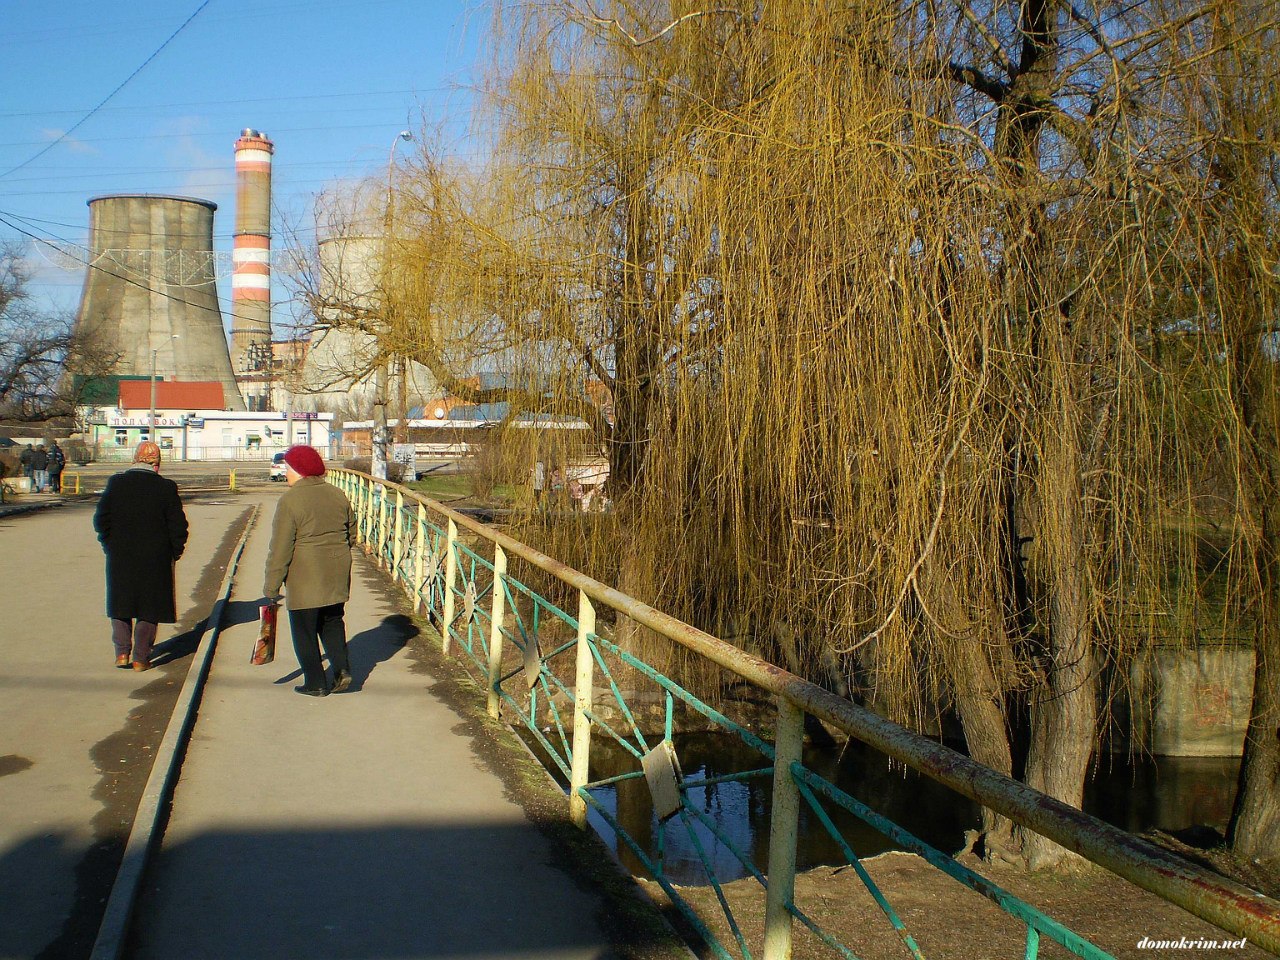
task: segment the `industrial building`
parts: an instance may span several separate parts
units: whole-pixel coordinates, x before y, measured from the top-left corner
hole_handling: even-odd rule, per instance
[[[221,394],[221,385],[215,382],[156,382],[155,387],[155,432],[151,431],[151,386],[149,382],[122,381],[116,405],[83,410],[84,440],[94,461],[128,460],[139,442],[154,438],[170,458],[178,460],[264,461],[295,443],[310,444],[332,459],[344,455],[335,443],[332,414],[311,412],[233,411],[211,406]]]

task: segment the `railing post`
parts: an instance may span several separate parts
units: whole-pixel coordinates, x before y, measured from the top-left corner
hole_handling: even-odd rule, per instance
[[[425,566],[426,530],[427,525],[425,506],[419,502],[417,506],[417,526],[415,540],[415,564],[414,581],[410,592],[413,600],[413,608],[416,613],[423,614],[425,605],[421,593],[424,580]]]
[[[370,553],[373,536],[372,517],[372,490],[370,482],[364,478],[360,478],[361,489],[362,515],[361,522],[363,533],[362,542],[366,555]]]
[[[401,579],[401,565],[403,557],[403,495],[401,490],[397,489],[395,500],[394,538],[393,549],[393,565],[392,576],[393,582]]]
[[[495,544],[494,549],[493,574],[493,587],[491,611],[491,625],[488,666],[488,713],[494,720],[500,717],[500,700],[498,688],[501,672],[501,664],[503,648],[503,636],[502,629],[505,616],[505,591],[503,583],[507,565],[505,551]]]
[[[457,562],[455,552],[455,545],[457,538],[457,529],[455,521],[450,519],[447,525],[446,541],[445,580],[443,591],[442,627],[442,653],[446,655],[450,652],[451,639],[450,630],[454,616],[455,601],[454,588],[457,572]]]
[[[778,719],[775,740],[774,776],[770,833],[763,960],[789,960],[792,956],[792,917],[786,905],[793,900],[799,804],[799,794],[790,768],[792,763],[802,761],[803,711],[785,697],[778,697]]]
[[[378,514],[377,561],[379,566],[385,569],[387,568],[386,557],[388,510],[387,486],[380,482],[378,486],[380,492]]]
[[[571,821],[581,829],[587,826],[587,804],[578,792],[589,780],[591,722],[587,715],[593,707],[594,662],[589,637],[595,630],[595,609],[585,592],[579,591],[576,662],[575,699],[570,790],[569,795]]]

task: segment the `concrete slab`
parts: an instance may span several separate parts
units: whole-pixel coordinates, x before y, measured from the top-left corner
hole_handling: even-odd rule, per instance
[[[416,664],[406,644],[415,628],[361,555],[347,621],[355,683],[350,691],[318,700],[292,693],[300,679],[284,624],[274,665],[249,665],[272,507],[268,505],[248,544],[178,787],[166,836],[140,900],[130,956],[168,960],[259,958],[544,958],[596,960],[617,955],[596,921],[602,898],[557,866],[551,843],[506,791],[500,778],[478,757],[460,719],[432,689],[435,681]]]
[[[201,627],[246,506],[237,501],[205,499],[186,504],[192,530],[188,551],[177,570],[180,623],[161,627],[157,653],[169,662],[146,674],[115,669],[106,612],[103,557],[92,528],[92,503],[69,504],[58,509],[0,519],[0,769],[0,890],[5,891],[0,917],[0,958],[87,957],[143,784]]]

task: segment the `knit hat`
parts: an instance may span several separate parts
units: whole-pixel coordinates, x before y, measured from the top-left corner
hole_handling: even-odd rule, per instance
[[[326,470],[322,457],[313,447],[306,445],[296,445],[289,448],[285,453],[283,457],[284,462],[297,473],[304,477],[319,477],[324,475]]]
[[[150,465],[154,467],[158,467],[161,461],[161,451],[159,446],[155,442],[149,441],[143,441],[137,446],[133,459],[133,463],[142,463]]]

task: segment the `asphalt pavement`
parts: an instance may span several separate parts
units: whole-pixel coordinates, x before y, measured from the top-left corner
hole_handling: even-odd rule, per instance
[[[94,942],[137,803],[234,547],[255,505],[262,507],[244,549],[164,831],[141,888],[123,955],[131,960],[421,958],[425,960],[592,960],[689,956],[661,931],[656,912],[632,896],[601,845],[565,824],[564,799],[507,731],[483,720],[482,696],[460,688],[451,666],[425,655],[433,643],[382,574],[358,551],[347,625],[354,679],[351,690],[324,698],[304,697],[285,617],[274,664],[250,666],[271,518],[283,485],[262,483],[242,495],[186,493],[192,541],[178,569],[180,624],[161,629],[158,668],[145,674],[115,669],[104,607],[103,560],[91,527],[92,499],[0,520],[0,960],[86,958]]]
[[[247,516],[248,506],[240,497],[195,497],[185,504],[192,530],[187,553],[177,567],[179,624],[161,626],[157,654],[163,665],[144,673],[116,669],[105,608],[104,561],[91,525],[93,502],[69,503],[55,509],[0,517],[0,892],[0,958],[87,957],[152,758],[207,616],[226,561]]]

